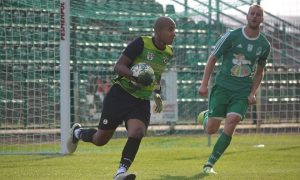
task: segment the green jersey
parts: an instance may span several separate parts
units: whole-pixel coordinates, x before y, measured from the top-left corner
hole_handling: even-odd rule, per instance
[[[167,64],[173,56],[173,51],[171,46],[167,45],[164,50],[159,50],[154,44],[151,36],[143,36],[138,38],[129,44],[123,53],[123,54],[133,60],[132,66],[138,63],[145,63],[151,66],[154,71],[155,77],[155,81],[152,85],[142,87],[136,86],[132,83],[130,79],[123,77],[116,78],[113,82],[119,84],[122,88],[133,96],[142,99],[149,100],[152,94],[152,92],[156,87],[156,82],[160,81],[161,75],[165,69]]]
[[[230,90],[250,89],[252,85],[253,77],[256,65],[264,67],[266,63],[267,58],[270,52],[270,44],[266,37],[260,33],[257,37],[251,38],[246,35],[244,31],[244,26],[235,30],[228,32],[222,36],[216,45],[212,53],[217,59],[222,61],[217,74],[215,82],[218,85]]]

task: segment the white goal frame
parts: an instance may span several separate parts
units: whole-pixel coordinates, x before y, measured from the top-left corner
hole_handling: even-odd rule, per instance
[[[61,129],[60,127],[61,135],[61,154],[67,154],[69,153],[67,149],[67,140],[69,136],[70,120],[70,0],[60,0],[60,88],[61,86],[60,95],[60,117]]]

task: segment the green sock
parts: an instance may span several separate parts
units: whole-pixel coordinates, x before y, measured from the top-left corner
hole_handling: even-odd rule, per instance
[[[213,149],[213,151],[208,160],[207,164],[209,164],[214,165],[224,152],[229,145],[231,141],[232,137],[227,135],[223,132],[222,132],[215,145]]]

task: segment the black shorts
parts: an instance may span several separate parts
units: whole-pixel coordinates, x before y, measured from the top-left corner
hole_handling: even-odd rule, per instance
[[[142,121],[148,127],[150,120],[150,100],[144,100],[136,98],[127,92],[117,84],[114,84],[106,96],[103,103],[103,109],[98,128],[104,130],[112,130],[117,128],[124,121],[127,128],[127,121],[130,119],[138,119]]]

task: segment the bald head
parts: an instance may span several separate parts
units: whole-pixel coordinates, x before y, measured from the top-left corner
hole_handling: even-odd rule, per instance
[[[155,20],[154,29],[156,31],[158,31],[166,27],[175,26],[175,24],[174,20],[168,17],[164,16],[157,18],[156,22]]]
[[[264,11],[262,7],[261,6],[257,4],[254,4],[250,6],[248,12],[248,14],[252,12],[251,11],[253,10],[253,8],[259,9],[262,13],[262,17],[264,12]]]

